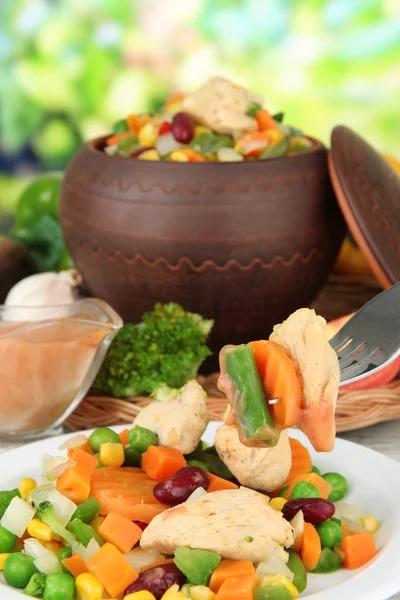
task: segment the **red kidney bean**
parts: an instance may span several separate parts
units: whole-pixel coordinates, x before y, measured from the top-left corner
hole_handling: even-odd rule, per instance
[[[333,503],[327,500],[318,498],[304,498],[300,499],[289,500],[283,507],[282,511],[284,519],[290,521],[300,509],[303,513],[305,521],[314,524],[318,524],[331,518],[335,512],[335,507]]]
[[[200,487],[207,489],[209,485],[210,481],[208,474],[202,469],[196,466],[188,466],[180,469],[170,478],[156,485],[153,490],[153,494],[158,501],[164,504],[171,505],[176,505],[186,501],[193,492]]]
[[[194,134],[194,124],[191,118],[186,114],[182,112],[178,112],[173,118],[172,125],[172,132],[176,140],[181,143],[186,144],[190,142],[193,138]]]
[[[143,531],[147,528],[148,524],[148,523],[140,521],[132,521]]]
[[[140,148],[130,154],[131,159],[132,158],[136,158],[139,157],[142,153],[146,152],[146,151],[154,149],[153,147],[147,147],[143,148]]]
[[[175,564],[171,563],[156,567],[140,573],[138,579],[125,590],[124,597],[135,592],[146,590],[153,594],[156,600],[160,600],[165,592],[172,586],[178,584],[180,588],[185,583],[185,577]]]

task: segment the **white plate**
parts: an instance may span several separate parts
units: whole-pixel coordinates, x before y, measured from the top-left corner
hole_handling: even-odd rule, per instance
[[[292,431],[291,436],[300,439],[311,451],[313,463],[324,472],[335,471],[342,473],[348,480],[350,488],[346,501],[356,504],[366,513],[372,513],[382,525],[376,536],[379,554],[370,564],[356,571],[341,570],[333,574],[325,575],[309,575],[307,588],[300,598],[318,600],[386,600],[400,590],[400,464],[374,451],[348,441],[337,439],[334,451],[329,454],[317,454],[310,447],[304,436],[299,431]],[[63,454],[57,451],[61,443],[74,434],[69,434],[62,436],[48,439],[17,448],[0,456],[0,490],[17,487],[22,478],[29,477],[40,480],[40,462],[42,455],[46,453],[52,455]],[[0,600],[20,600],[27,596],[0,583]],[[211,423],[202,438],[208,443],[212,445],[218,423]],[[115,427],[117,432],[125,427]]]

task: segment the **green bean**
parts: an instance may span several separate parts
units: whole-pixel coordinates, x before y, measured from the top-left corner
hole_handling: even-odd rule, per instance
[[[317,566],[312,573],[329,573],[333,572],[337,570],[341,567],[342,563],[340,558],[334,551],[326,547],[322,549],[322,550]]]
[[[289,556],[287,565],[294,575],[293,583],[301,594],[306,588],[307,584],[307,572],[302,561],[300,557],[297,553],[292,550],[288,550]]]

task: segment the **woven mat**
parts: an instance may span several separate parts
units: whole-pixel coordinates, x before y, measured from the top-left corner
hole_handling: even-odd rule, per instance
[[[340,391],[336,410],[337,430],[341,432],[363,428],[380,422],[400,419],[400,379],[380,388],[358,391]],[[327,319],[331,320],[356,311],[368,301],[381,291],[379,284],[372,278],[332,275],[313,305],[316,311]],[[73,431],[95,427],[127,423],[131,423],[142,407],[149,403],[149,399],[145,397],[118,399],[108,396],[89,394],[73,414],[68,418],[67,424]],[[219,391],[216,385],[218,373],[207,376],[199,376],[198,380],[208,393],[207,405],[212,420],[221,420],[226,408],[226,399]]]

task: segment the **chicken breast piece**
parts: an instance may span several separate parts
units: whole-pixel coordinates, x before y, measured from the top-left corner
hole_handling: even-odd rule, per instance
[[[223,425],[216,431],[215,446],[219,456],[239,482],[245,486],[263,491],[270,492],[280,488],[288,476],[291,466],[291,450],[287,431],[282,431],[277,446],[269,448],[252,448],[243,445],[240,441],[236,426]]]
[[[188,454],[196,448],[209,421],[209,417],[206,404],[206,391],[194,380],[189,382],[181,389],[180,394],[170,400],[160,401],[155,401],[143,408],[132,424],[147,428],[156,434],[160,445],[178,449],[184,454]]]
[[[280,344],[292,359],[298,376],[302,385],[304,407],[301,413],[299,426],[304,431],[316,450],[321,451],[331,451],[334,445],[336,431],[334,414],[339,390],[340,372],[336,353],[329,344],[326,329],[326,321],[313,310],[302,308],[293,313],[286,321],[274,327],[270,340]]]
[[[222,77],[212,77],[199,89],[183,99],[183,110],[199,122],[218,133],[225,134],[232,134],[258,130],[257,120],[245,114],[252,103],[264,104],[264,98],[240,86],[236,85]]]
[[[287,554],[283,547],[290,547],[295,539],[291,525],[283,518],[282,513],[270,507],[268,497],[252,490],[243,487],[236,490],[225,490],[208,493],[170,509],[156,516],[144,531],[139,545],[144,549],[156,550],[165,555],[172,555],[178,546],[215,551],[223,558],[232,559],[246,559],[256,562],[261,561],[274,552],[287,561]]]

